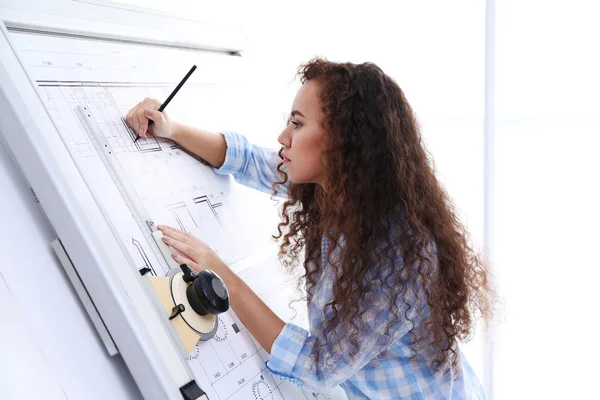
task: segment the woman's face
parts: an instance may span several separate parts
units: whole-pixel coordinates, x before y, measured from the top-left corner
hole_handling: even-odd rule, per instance
[[[324,174],[324,166],[321,160],[321,156],[324,146],[325,131],[321,125],[324,115],[321,109],[321,102],[319,96],[320,89],[317,82],[308,80],[299,90],[293,102],[290,118],[286,127],[279,136],[278,141],[283,147],[282,157],[289,179],[295,183],[316,183],[322,185]]]

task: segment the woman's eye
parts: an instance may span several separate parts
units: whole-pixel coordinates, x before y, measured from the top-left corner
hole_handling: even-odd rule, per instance
[[[289,117],[286,124],[288,127],[291,123],[292,124],[296,127],[294,128],[297,129],[302,126],[302,124],[298,122],[292,120],[292,117]]]

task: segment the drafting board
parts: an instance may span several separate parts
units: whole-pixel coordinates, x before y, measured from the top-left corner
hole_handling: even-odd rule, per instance
[[[243,62],[242,58],[224,54],[61,37],[3,30],[28,77],[9,68],[18,68],[16,59],[6,63],[1,82],[13,81],[14,87],[3,86],[5,101],[12,102],[13,119],[27,125],[35,114],[35,127],[27,126],[29,143],[8,137],[16,159],[27,156],[27,163],[20,163],[26,175],[35,175],[35,148],[39,157],[45,171],[66,173],[62,188],[54,187],[55,195],[70,206],[60,211],[78,215],[77,228],[62,234],[57,226],[57,231],[84,282],[97,281],[103,274],[107,285],[86,286],[145,398],[181,398],[176,391],[192,377],[212,400],[331,398],[306,392],[272,377],[265,369],[264,362],[268,357],[232,312],[222,316],[216,338],[200,344],[189,356],[183,353],[164,317],[152,303],[148,288],[135,270],[147,267],[156,275],[165,275],[168,267],[148,245],[98,158],[74,112],[76,105],[87,105],[116,152],[145,206],[155,221],[180,227],[205,241],[242,276],[252,280],[251,269],[267,275],[269,268],[277,268],[276,258],[261,259],[252,251],[261,245],[251,241],[251,221],[240,212],[243,208],[231,179],[214,175],[210,169],[188,155],[170,141],[154,139],[133,143],[134,134],[123,124],[122,115],[143,97],[164,98],[192,63],[198,64],[198,71],[170,105],[171,115],[184,122],[199,122],[208,129],[240,128],[244,115],[230,115],[228,109],[244,110],[236,105]],[[86,234],[94,261],[104,263],[96,269],[79,270],[91,258],[76,254],[82,250],[69,235]],[[254,283],[269,305],[270,290],[276,292],[284,286],[283,281],[272,287],[261,287],[258,278]],[[3,38],[0,51],[3,56],[10,53],[9,42]],[[274,309],[283,302],[280,296],[270,302]],[[40,184],[39,197],[52,196],[44,193],[44,185]],[[31,116],[23,118],[25,104]],[[130,324],[120,333],[124,319]],[[260,260],[260,269],[251,262]],[[52,206],[46,210],[51,220]],[[97,293],[108,288],[110,293]]]

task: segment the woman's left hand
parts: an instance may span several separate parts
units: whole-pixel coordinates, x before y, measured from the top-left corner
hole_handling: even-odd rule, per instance
[[[186,264],[191,268],[197,272],[207,269],[211,270],[221,277],[230,291],[233,287],[234,282],[237,276],[217,255],[207,244],[189,234],[178,229],[162,225],[156,227],[163,233],[163,242],[176,251],[172,253],[172,258],[179,264]]]

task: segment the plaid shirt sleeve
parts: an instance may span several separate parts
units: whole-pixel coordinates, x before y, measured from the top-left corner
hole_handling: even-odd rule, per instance
[[[283,180],[277,168],[280,160],[277,150],[253,145],[242,135],[232,132],[221,132],[225,139],[227,146],[225,161],[220,168],[212,168],[216,173],[224,175],[232,174],[237,182],[251,188],[265,192],[269,194],[273,194],[273,183]],[[287,197],[287,184],[277,186],[278,196]]]
[[[345,338],[346,329],[339,327],[335,328],[337,341],[342,346],[336,349],[329,345],[321,346],[319,337],[311,335],[308,331],[291,323],[287,323],[274,342],[271,351],[270,358],[266,363],[267,368],[276,376],[292,382],[301,387],[317,391],[327,391],[347,380],[389,347],[393,343],[406,334],[421,318],[425,311],[423,307],[406,307],[398,314],[405,315],[409,319],[401,322],[394,328],[389,336],[384,335],[384,326],[389,316],[388,311],[389,303],[383,301],[381,292],[377,294],[373,292],[368,296],[372,306],[365,312],[364,319],[365,323],[358,333],[357,340],[359,344],[358,352],[353,359],[349,354],[352,349],[350,342]],[[313,352],[314,346],[319,346],[316,358]]]

